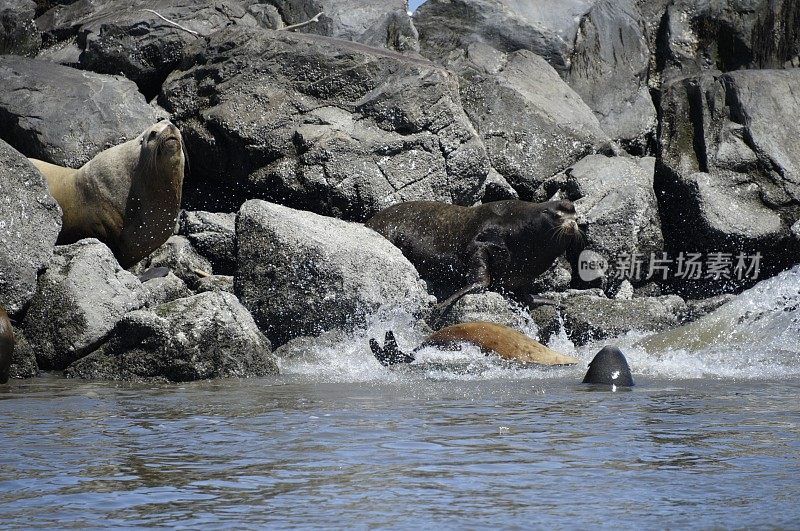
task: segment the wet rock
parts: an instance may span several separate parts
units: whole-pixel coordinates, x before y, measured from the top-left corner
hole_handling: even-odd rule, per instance
[[[471,49],[477,44],[506,54],[522,50],[527,50],[545,59],[555,70],[584,100],[596,115],[607,134],[635,152],[643,152],[655,133],[656,113],[647,84],[650,54],[641,12],[632,1],[575,0],[556,2],[541,0],[522,2],[511,0],[429,0],[416,11],[414,21],[420,33],[421,54],[444,64],[451,59],[454,51]]]
[[[800,125],[795,117],[800,114],[800,100],[796,94],[800,81],[800,69],[788,70],[740,71],[723,74],[706,74],[677,81],[667,87],[662,102],[664,120],[660,137],[660,155],[655,184],[661,206],[664,230],[669,248],[676,252],[713,251],[731,253],[734,265],[742,252],[748,256],[761,253],[761,274],[773,274],[800,261],[800,245],[791,235],[791,226],[800,219],[800,148],[795,140],[800,134]],[[735,278],[708,283],[705,279],[687,288],[695,298],[713,295],[713,289],[730,289],[743,283]]]
[[[477,202],[489,165],[482,143],[460,106],[457,81],[452,74],[426,61],[375,48],[314,35],[229,28],[211,36],[208,43],[194,48],[187,62],[167,80],[160,101],[183,130],[194,172],[184,185],[184,202],[188,207],[235,212],[243,200],[255,197],[346,219],[363,220],[385,206],[405,200],[426,199],[465,204]]]
[[[358,224],[349,223],[253,199],[244,204],[237,217],[238,267],[235,279],[236,293],[274,344],[280,345],[293,338],[304,335],[316,335],[331,329],[353,330],[380,308],[398,307],[415,314],[423,314],[432,302],[425,285],[414,268],[393,245],[378,234]]]
[[[142,284],[146,292],[146,307],[152,308],[177,299],[191,296],[192,292],[187,286],[185,282],[171,272],[165,276],[148,280]]]
[[[681,323],[688,323],[713,312],[720,307],[734,299],[736,296],[732,294],[724,294],[704,299],[686,300],[686,312],[681,315]]]
[[[251,316],[231,293],[209,292],[173,301],[148,310],[142,310],[129,313],[119,322],[106,343],[90,355],[71,365],[66,371],[67,377],[113,380],[152,380],[180,382],[215,378],[264,376],[278,373],[278,367],[269,342],[257,328]]]
[[[503,325],[520,330],[530,323],[520,312],[519,306],[511,302],[500,294],[495,292],[488,291],[483,293],[466,295],[459,300],[438,324],[438,328],[467,322],[480,321],[490,322]]]
[[[136,137],[145,129],[161,118],[156,109],[148,105],[133,83],[121,77],[89,73],[39,60],[12,56],[0,56],[0,136],[25,155],[68,167],[77,168],[105,149]]]
[[[589,295],[568,296],[564,301],[562,309],[565,326],[568,336],[578,345],[595,340],[619,336],[632,330],[641,331],[659,331],[675,327],[680,323],[680,317],[686,310],[686,305],[682,298],[673,295],[649,298],[644,297],[621,300]]]
[[[130,271],[139,276],[150,268],[159,267],[167,267],[173,273],[187,284],[193,290],[201,278],[213,274],[213,268],[210,262],[196,251],[185,236],[173,235],[166,242],[147,257],[132,267]]]
[[[200,278],[195,288],[198,293],[209,291],[223,291],[231,293],[235,293],[234,284],[234,277],[230,275],[211,275],[207,277]]]
[[[187,46],[229,25],[259,26],[259,22],[240,2],[221,0],[181,0],[135,1],[108,0],[101,2],[82,0],[68,5],[56,6],[36,20],[44,35],[45,46],[60,49],[71,48],[77,51],[77,67],[105,74],[121,74],[135,82],[148,100],[155,96],[169,73],[180,64]],[[153,11],[198,34],[193,34],[165,21]],[[58,56],[45,51],[44,56],[59,60]]]
[[[564,256],[559,256],[546,272],[531,280],[531,293],[540,293],[552,291],[562,291],[569,288],[572,280],[572,269],[568,259]]]
[[[39,367],[45,370],[66,368],[69,364],[94,350],[127,312],[141,308],[146,300],[145,291],[137,278],[121,268],[110,250],[103,244],[95,239],[84,239],[74,244],[57,247],[46,269],[39,279],[37,292],[24,319],[24,332],[36,354]]]
[[[319,13],[323,13],[318,22],[304,26],[296,31],[334,37],[398,51],[418,51],[419,47],[417,32],[407,12],[407,2],[403,0],[268,0],[268,3],[276,7],[281,16],[280,27],[303,23],[311,19]]]
[[[39,374],[39,370],[35,352],[26,338],[22,329],[15,328],[14,331],[16,343],[12,356],[9,374],[10,378],[15,379],[23,379],[35,377]]]
[[[634,285],[640,285],[647,280],[650,254],[655,253],[660,257],[664,244],[657,201],[653,188],[655,159],[651,158],[637,159],[626,157],[609,157],[594,155],[585,158],[544,184],[545,196],[550,196],[558,192],[574,202],[579,218],[579,222],[586,237],[585,248],[599,254],[610,267],[605,273],[612,276],[620,271],[619,260],[627,256],[632,259],[635,254],[643,260],[642,275],[630,279]],[[624,278],[620,277],[613,285],[619,284]]]
[[[179,234],[185,236],[195,250],[210,262],[215,272],[226,275],[233,275],[236,267],[235,213],[215,213],[199,211],[185,211],[181,213]]]
[[[22,311],[33,296],[36,290],[37,274],[50,259],[61,225],[61,210],[48,192],[44,178],[26,158],[6,143],[0,140],[0,206],[0,302],[12,316]]]
[[[669,82],[679,77],[698,74],[703,71],[714,70],[729,71],[743,69],[767,69],[800,66],[800,10],[794,0],[756,0],[748,2],[729,0],[717,2],[697,2],[693,0],[679,0],[669,3],[662,21],[662,41],[659,56],[665,81]]]
[[[41,42],[41,34],[34,21],[36,4],[33,0],[5,0],[0,7],[0,54],[9,54],[33,57],[38,52]]]
[[[525,199],[529,199],[543,181],[591,153],[611,149],[611,144],[593,113],[545,60],[531,52],[525,50],[504,54],[481,44],[472,44],[464,56],[448,63],[448,67],[457,72],[461,79],[461,101],[465,110],[483,139],[493,167]]]

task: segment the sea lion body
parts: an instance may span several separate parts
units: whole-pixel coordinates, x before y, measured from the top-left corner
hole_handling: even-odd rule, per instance
[[[91,236],[107,244],[123,267],[130,267],[164,243],[173,232],[180,206],[185,164],[184,148],[180,131],[166,119],[150,127],[137,138],[102,151],[78,170],[62,167],[34,159],[29,159],[46,178],[49,190],[62,209],[62,227],[57,244],[68,244]]]
[[[503,359],[526,364],[553,365],[571,365],[580,362],[577,358],[556,352],[521,333],[506,326],[487,322],[469,322],[446,327],[434,333],[424,340],[422,344],[413,351],[412,356],[398,351],[392,332],[388,332],[382,350],[374,339],[370,343],[373,352],[382,364],[389,365],[400,363],[408,363],[414,360],[413,354],[425,347],[433,346],[447,350],[458,350],[464,344],[474,345],[487,354],[495,354]]]
[[[577,250],[580,236],[574,206],[570,201],[553,201],[539,204],[516,200],[506,200],[468,207],[425,201],[402,203],[386,208],[367,221],[366,225],[381,234],[398,247],[415,267],[437,297],[450,297],[440,305],[446,309],[465,294],[487,288],[511,292],[524,297],[529,294],[533,279],[547,270],[559,256],[569,250]]]
[[[0,384],[6,383],[9,378],[9,373],[15,342],[14,332],[9,317],[4,308],[0,305]]]

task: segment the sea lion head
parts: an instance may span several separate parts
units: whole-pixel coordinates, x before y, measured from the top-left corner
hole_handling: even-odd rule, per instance
[[[626,359],[622,352],[618,348],[610,346],[605,346],[598,353],[589,364],[589,368],[583,380],[583,383],[609,385],[619,387],[632,387],[634,383],[630,369]]]
[[[141,150],[141,159],[150,172],[157,174],[167,172],[171,173],[179,171],[182,177],[184,165],[187,159],[183,140],[179,129],[168,120],[162,120],[145,130],[140,136]]]
[[[573,203],[568,200],[546,202],[542,204],[545,222],[550,228],[549,234],[553,241],[559,243],[558,247],[563,248],[579,246],[584,237],[577,221],[577,214]]]

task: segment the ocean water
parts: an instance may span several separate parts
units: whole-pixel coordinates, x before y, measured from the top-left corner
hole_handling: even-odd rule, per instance
[[[373,360],[366,341],[392,328],[402,348],[411,348],[423,338],[407,315],[383,315],[350,340],[324,340],[282,360],[282,375],[271,378],[154,385],[75,381],[52,375],[0,386],[0,518],[3,528],[78,528],[164,526],[182,528],[310,528],[365,529],[578,528],[608,526],[634,528],[800,527],[800,304],[799,267],[750,292],[719,314],[732,321],[711,320],[714,334],[699,334],[708,344],[685,349],[686,333],[658,339],[659,350],[648,350],[635,332],[613,340],[627,353],[637,386],[613,391],[580,384],[587,363],[603,342],[575,349],[563,333],[550,340],[551,347],[581,358],[581,367],[521,368],[468,349],[455,353],[425,350],[414,364],[389,370]]]

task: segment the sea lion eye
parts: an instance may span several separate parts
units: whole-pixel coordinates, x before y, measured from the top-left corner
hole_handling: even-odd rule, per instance
[[[156,136],[156,131],[151,131],[148,137],[148,140],[153,140]]]

